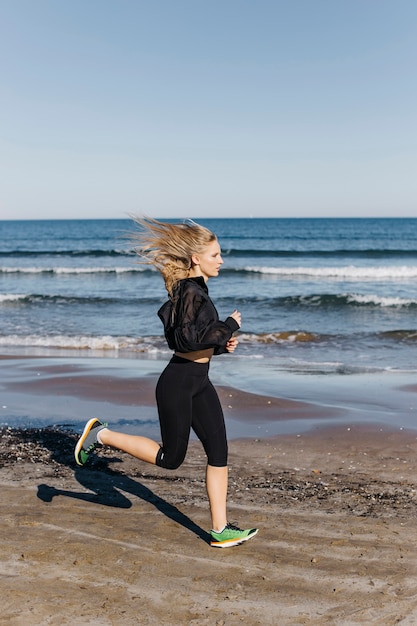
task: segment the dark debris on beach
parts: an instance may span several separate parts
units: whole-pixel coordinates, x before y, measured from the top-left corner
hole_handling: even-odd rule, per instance
[[[73,470],[77,467],[74,457],[74,448],[79,436],[69,428],[52,426],[43,428],[14,428],[6,427],[0,428],[0,468],[20,464],[40,464],[46,467],[52,468],[58,473],[65,474],[65,469]],[[89,462],[89,466],[99,470],[106,470],[108,463],[94,454]]]
[[[319,477],[286,471],[274,476],[267,476],[262,480],[248,480],[247,489],[251,492],[257,494],[267,490],[269,503],[282,501],[305,502],[314,501],[329,512],[347,511],[358,516],[394,516],[403,513],[417,512],[417,492],[413,485],[392,481],[376,480],[364,475],[350,475],[335,473]]]
[[[67,465],[73,461],[73,450],[77,437],[74,433],[53,427],[41,428],[16,428],[4,427],[0,429],[0,468],[18,463],[42,463],[46,465],[62,464]]]
[[[345,474],[334,472],[316,474],[307,470],[295,472],[281,469],[275,474],[269,471],[259,475],[251,475],[247,467],[239,468],[234,466],[229,488],[229,500],[235,503],[253,502],[257,506],[279,505],[283,507],[292,507],[304,505],[313,506],[331,513],[346,512],[357,516],[388,517],[416,516],[417,512],[417,495],[415,486],[407,481],[376,479],[364,473]],[[56,427],[19,429],[4,427],[0,429],[0,468],[20,467],[35,464],[58,476],[71,478],[76,468],[73,452],[78,435],[69,429]],[[136,462],[126,455],[111,449],[104,449],[92,456],[87,465],[87,469],[110,474],[127,475],[162,491],[164,485],[177,484],[178,488],[169,492],[173,504],[198,502],[205,496],[204,471],[184,473],[166,473],[156,467],[149,471],[143,471],[144,465]]]

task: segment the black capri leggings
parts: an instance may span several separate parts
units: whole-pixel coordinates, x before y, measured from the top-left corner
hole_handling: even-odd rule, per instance
[[[162,446],[157,455],[156,464],[161,467],[168,469],[177,469],[184,460],[188,445],[191,427],[202,443],[210,465],[220,467],[226,466],[228,450],[223,412],[217,393],[208,377],[209,363],[198,363],[181,358],[174,355],[161,375],[156,388],[156,395],[162,439]]]

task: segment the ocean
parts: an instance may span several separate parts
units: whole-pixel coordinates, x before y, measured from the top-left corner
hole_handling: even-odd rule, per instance
[[[366,376],[367,383],[403,373],[412,381],[417,371],[415,352],[417,341],[417,219],[200,219],[196,220],[216,232],[222,248],[224,263],[219,277],[208,282],[210,294],[223,320],[237,307],[243,315],[238,352],[213,359],[213,375],[223,383],[244,387],[248,390],[291,396],[302,375],[320,383],[309,386],[320,394],[320,384],[341,386],[346,378]],[[138,263],[127,236],[135,227],[130,220],[56,220],[52,221],[0,221],[0,351],[7,355],[113,359],[167,360],[169,356],[157,310],[166,299],[163,281],[156,271]]]

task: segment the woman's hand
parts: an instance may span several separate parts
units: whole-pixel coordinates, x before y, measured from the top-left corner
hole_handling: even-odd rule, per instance
[[[240,328],[241,326],[241,314],[239,311],[235,310],[230,316],[232,318],[236,321]]]
[[[233,337],[226,343],[226,349],[228,353],[233,353],[235,350],[239,342],[238,342],[237,338]]]

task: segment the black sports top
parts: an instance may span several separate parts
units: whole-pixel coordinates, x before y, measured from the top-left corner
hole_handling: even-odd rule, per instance
[[[219,315],[208,294],[208,288],[202,276],[184,279],[179,281],[174,289],[172,297],[159,309],[158,314],[164,326],[165,337],[170,349],[184,353],[206,349],[213,348],[216,355],[226,352],[226,344],[230,339],[235,331],[239,330],[239,325],[234,318],[228,317],[224,322],[219,320]]]

